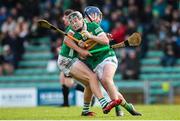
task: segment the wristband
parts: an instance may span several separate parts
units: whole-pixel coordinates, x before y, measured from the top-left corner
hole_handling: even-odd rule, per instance
[[[124,42],[125,46],[130,46],[128,40],[127,40],[125,41]]]

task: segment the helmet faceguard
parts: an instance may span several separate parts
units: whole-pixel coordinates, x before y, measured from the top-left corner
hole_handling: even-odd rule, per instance
[[[83,21],[83,17],[81,13],[77,11],[73,12],[72,13],[68,15],[68,20],[73,29],[77,31],[81,30],[83,26],[84,22]]]

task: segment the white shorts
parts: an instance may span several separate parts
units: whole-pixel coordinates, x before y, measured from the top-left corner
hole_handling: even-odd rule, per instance
[[[102,78],[103,71],[104,67],[106,64],[110,64],[116,68],[117,70],[118,65],[118,61],[116,57],[117,56],[112,56],[110,57],[109,57],[105,59],[99,64],[98,64],[94,70],[93,70],[97,75],[99,80],[103,79]]]
[[[59,69],[66,75],[64,76],[71,76],[69,74],[71,69],[73,65],[79,61],[79,59],[77,58],[73,58],[73,59],[65,57],[61,55],[58,56],[58,61],[57,61]]]

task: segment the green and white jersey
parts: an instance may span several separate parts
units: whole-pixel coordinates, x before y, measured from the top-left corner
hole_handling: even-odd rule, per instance
[[[92,57],[88,57],[85,61],[86,61],[85,63],[92,69],[93,69],[105,59],[108,57],[115,56],[115,51],[114,53],[113,49],[110,49],[106,51],[102,51],[94,54],[93,55]],[[100,34],[104,33],[104,32],[100,26],[96,23],[95,22],[91,22],[86,24],[87,26],[87,31],[91,33],[96,36],[100,35]],[[93,50],[105,47],[106,46],[110,46],[108,45],[97,44],[96,46],[89,50]]]
[[[76,55],[78,55],[76,51],[69,47],[63,42],[61,49],[59,53],[60,55],[70,58],[74,58],[78,56]],[[71,26],[69,26],[65,29],[67,30],[65,31],[67,34],[74,35],[75,32],[72,30]],[[84,21],[86,24],[88,22],[85,18]],[[80,38],[81,39],[79,36],[75,35],[76,38]]]
[[[103,51],[93,54],[93,56],[91,57],[89,57],[85,60],[84,61],[89,67],[89,68],[93,69],[105,59],[108,57],[115,56],[115,51],[114,53],[113,49],[108,49],[110,50]],[[100,35],[100,34],[104,33],[104,32],[100,26],[96,23],[95,22],[91,22],[87,23],[87,21],[84,21],[84,27],[87,31],[96,36]],[[61,48],[60,55],[70,58],[74,58],[78,56],[78,53],[74,50],[69,47],[63,42],[63,44]],[[81,38],[83,38],[80,32],[77,32],[72,29],[70,25],[68,28],[67,26],[66,33],[67,33],[71,35],[74,35],[72,36],[79,40],[84,40]],[[89,50],[93,50],[105,47],[106,46],[110,46],[108,45],[97,44],[96,46]]]
[[[76,51],[69,47],[63,42],[61,49],[59,53],[61,55],[68,58],[72,58],[70,59],[77,57],[77,55],[78,55]],[[70,34],[70,35],[74,34],[74,33],[69,25],[66,29],[66,33]]]
[[[86,60],[82,60],[89,66],[89,68],[93,69],[100,63],[105,59],[108,57],[113,56],[115,56],[115,52],[111,49],[105,51],[103,51],[93,54],[93,56],[92,57],[88,57]],[[91,33],[92,34],[96,36],[100,35],[101,34],[105,32],[102,29],[97,23],[93,22],[88,22],[90,23],[84,22],[84,29]],[[79,40],[83,40],[81,35],[80,32],[77,32],[75,31],[71,28],[67,31],[75,34],[72,36]],[[89,50],[93,50],[107,46],[110,46],[108,45],[97,44],[96,46]]]

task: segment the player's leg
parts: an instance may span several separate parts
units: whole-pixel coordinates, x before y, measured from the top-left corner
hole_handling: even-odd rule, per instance
[[[61,72],[60,75],[60,83],[62,86],[62,90],[64,102],[63,102],[62,106],[69,106],[68,96],[69,94],[69,86],[68,88],[65,84],[65,78],[63,72]]]
[[[75,85],[75,89],[77,89],[83,92],[84,92],[84,105],[82,113],[83,116],[94,116],[95,114],[94,112],[90,112],[89,110],[89,106],[91,101],[92,95],[92,91],[91,91],[89,86],[86,87],[84,91],[84,87],[80,84],[78,83],[76,84]],[[69,106],[68,93],[69,95],[69,88],[71,88],[74,84],[74,83],[73,79],[69,77],[65,77],[64,73],[62,71],[61,74],[61,82],[63,87],[62,89],[64,97],[64,102],[63,106]]]
[[[67,78],[65,77],[63,72],[61,72],[60,75],[60,82],[62,86],[62,90],[64,99],[64,104],[63,102],[62,106],[69,106],[69,98],[68,100],[69,92],[69,88],[72,87],[73,83],[72,79]]]
[[[124,116],[124,113],[121,109],[120,105],[119,105],[115,107],[115,112],[116,116]],[[109,96],[111,95],[108,93],[108,89],[103,86],[104,88],[107,92]],[[106,84],[101,84],[104,85]],[[122,98],[118,98],[121,99],[122,99]],[[117,96],[119,97],[119,95]],[[120,93],[119,92],[119,94],[120,94]],[[112,99],[112,98],[111,97],[111,99]]]
[[[80,84],[78,82],[77,84],[82,86],[84,90],[84,100],[83,109],[81,115],[84,116],[93,116],[96,114],[94,112],[90,112],[89,110],[90,106],[90,104],[92,97],[93,94],[90,88],[89,84],[84,87]],[[80,80],[80,81],[84,86],[86,84],[83,84],[85,82],[81,82],[81,79],[82,78],[75,78],[78,80]]]
[[[91,71],[85,64],[80,61],[79,61],[74,64],[73,65],[71,68],[70,73],[73,77],[82,83],[87,87],[90,86],[90,88],[95,96],[99,99],[104,99],[104,101],[101,106],[104,108],[108,103],[107,102],[103,96],[99,86],[99,83],[98,83],[96,74]]]
[[[75,84],[75,89],[79,91],[84,92],[84,87],[80,84]]]
[[[112,100],[117,98],[122,99],[124,98],[119,98],[119,96],[118,91],[115,90],[117,90],[115,86],[114,87],[113,77],[116,70],[116,66],[109,65],[112,67],[110,67],[110,71],[108,72],[109,67],[107,66],[104,67],[104,71],[102,73],[102,77],[101,81],[102,80],[101,82],[103,86]],[[124,114],[120,107],[121,106],[116,106],[115,109],[116,116],[123,116]]]
[[[70,77],[66,77],[62,71],[60,74],[60,84],[62,85],[62,89],[64,100],[64,104],[63,102],[62,106],[69,106],[69,98],[68,100],[69,92],[69,88],[73,87],[73,85],[75,89],[79,91],[84,92],[84,87],[83,86],[79,84],[75,84],[73,80],[74,79]]]
[[[87,86],[84,91],[84,101],[83,110],[81,115],[84,116],[95,116],[95,113],[94,112],[90,112],[89,110],[90,106],[90,103],[92,99],[93,94],[90,88],[90,86]]]
[[[94,112],[90,112],[89,110],[90,104],[92,97],[93,94],[90,88],[89,84],[85,83],[87,82],[81,81],[82,80],[84,79],[76,77],[77,80],[80,80],[79,82],[80,82],[84,85],[86,85],[84,88],[84,100],[83,109],[81,115],[82,116],[93,116],[96,114]],[[81,85],[80,83],[79,85]]]
[[[73,59],[69,58],[59,55],[58,60],[58,65],[59,67],[67,76],[70,75],[74,78],[76,79],[87,87],[88,86],[90,86],[90,88],[95,96],[97,97],[103,109],[104,114],[105,113],[107,113],[112,109],[109,107],[113,107],[117,105],[117,101],[112,101],[109,105],[108,103],[105,98],[104,98],[100,89],[96,74],[95,74],[82,62],[75,58]]]
[[[114,86],[114,90],[116,88],[113,80],[114,75],[116,70],[115,66],[112,66],[112,64],[106,64],[104,67],[103,73],[103,77],[102,79],[105,83],[105,85],[109,85],[107,86],[106,86],[108,91],[109,91],[113,88],[109,87],[110,86]],[[120,92],[118,92],[117,88],[116,91],[115,91],[118,97],[118,98],[122,100],[121,105],[122,106],[130,113],[133,115],[141,115],[140,113],[136,111],[133,105],[126,102],[126,101]]]
[[[140,115],[140,113],[136,112],[133,106],[131,105],[133,104],[128,104],[122,95],[120,94],[115,86],[113,79],[117,66],[117,59],[115,57],[106,58],[110,61],[104,61],[104,64],[103,62],[100,69],[103,69],[102,71],[100,70],[98,71],[103,73],[101,74],[103,75],[99,74],[98,74],[100,79],[102,83],[102,84],[107,91],[109,95],[112,100],[117,98],[121,99],[121,104],[119,105],[121,105],[128,111],[133,115]]]
[[[104,88],[110,97],[112,101],[113,100],[118,99],[118,95],[116,91],[116,87],[114,86],[113,81],[109,81],[112,77],[112,75],[116,72],[110,71],[112,72],[107,74],[111,75],[111,78],[109,79],[107,79],[109,76],[107,76],[104,74],[106,76],[103,76],[103,69],[106,63],[110,61],[110,63],[112,59],[108,60],[109,59],[106,59],[98,65],[94,70],[98,76],[99,80],[101,80],[101,83]],[[121,106],[116,106],[115,108],[116,112],[116,116],[123,116],[123,113],[120,107]],[[114,61],[112,62],[116,62],[114,65],[115,66],[114,69],[115,67],[114,71],[115,70],[117,66],[117,60],[117,59]],[[106,78],[106,79],[102,79],[102,78]],[[108,86],[111,85],[113,86]],[[108,84],[105,84],[106,83]]]
[[[107,90],[109,95],[112,100],[120,98],[118,96],[117,88],[114,86],[113,78],[114,72],[115,74],[116,67],[112,66],[113,65],[106,64],[103,68],[102,76],[101,81],[105,89]]]
[[[116,102],[120,100],[114,100],[110,103],[108,105],[108,103],[104,97],[100,89],[96,74],[91,71],[85,64],[80,61],[77,61],[71,68],[70,73],[74,78],[81,82],[87,87],[89,83],[90,88],[93,93],[98,99],[100,104],[103,109],[103,111],[105,114],[108,113],[111,109],[117,105],[119,104]]]

